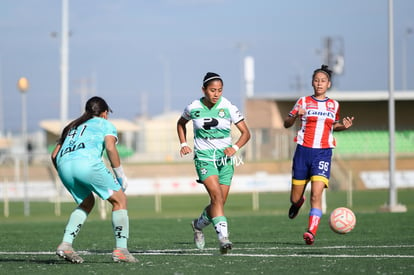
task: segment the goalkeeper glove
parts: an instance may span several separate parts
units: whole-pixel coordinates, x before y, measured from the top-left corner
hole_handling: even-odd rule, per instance
[[[121,186],[124,193],[128,186],[127,178],[125,174],[124,173],[122,166],[120,166],[116,168],[113,168],[113,170],[115,174],[116,178],[118,182]]]

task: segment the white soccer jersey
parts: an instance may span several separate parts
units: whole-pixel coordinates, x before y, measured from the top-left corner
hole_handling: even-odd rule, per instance
[[[244,119],[238,108],[225,98],[221,97],[219,101],[210,109],[203,104],[201,99],[195,100],[186,107],[182,115],[184,119],[193,121],[194,137],[194,149],[196,158],[201,159],[218,160],[224,156],[223,150],[232,145],[231,134],[231,125],[232,123],[236,124]]]

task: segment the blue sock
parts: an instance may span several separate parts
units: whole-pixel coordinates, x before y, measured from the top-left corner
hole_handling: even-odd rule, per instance
[[[123,209],[115,211],[112,212],[112,222],[115,239],[116,244],[116,248],[127,248],[127,240],[129,236],[129,221],[128,214],[127,210]]]
[[[72,213],[67,224],[65,229],[63,238],[63,242],[67,242],[72,244],[74,240],[79,232],[82,226],[86,220],[88,216],[88,215],[85,211],[80,208],[76,208]]]
[[[310,216],[318,216],[320,219],[322,216],[322,210],[317,208],[311,208],[309,215]]]

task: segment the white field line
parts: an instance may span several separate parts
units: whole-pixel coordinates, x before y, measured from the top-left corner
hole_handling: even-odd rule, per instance
[[[224,256],[237,257],[253,257],[282,258],[293,257],[316,258],[414,258],[414,251],[408,251],[413,254],[388,254],[382,249],[393,248],[414,248],[414,245],[392,245],[388,246],[384,245],[378,246],[370,246],[336,246],[314,247],[307,246],[295,247],[287,247],[247,248],[235,248],[230,253]],[[130,250],[131,254],[154,256],[160,255],[177,256],[215,256],[220,255],[217,248],[208,248],[203,250],[193,249],[176,249],[154,250]],[[372,252],[368,254],[355,255],[355,251],[351,254],[342,253],[340,254],[303,254],[299,253],[279,254],[264,254],[263,251],[276,250],[292,250],[296,251],[311,250],[319,251],[320,250],[330,250],[332,249],[381,249],[378,254]],[[21,251],[0,251],[0,255],[54,255],[55,251],[35,251],[31,252]],[[112,252],[76,251],[81,255],[110,255]],[[240,251],[259,251],[263,253],[258,254],[244,253]]]

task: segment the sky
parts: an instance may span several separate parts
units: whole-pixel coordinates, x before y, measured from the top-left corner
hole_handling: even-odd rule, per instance
[[[344,52],[344,72],[333,79],[334,90],[346,91],[388,90],[388,34],[388,0],[296,0],[288,1],[266,0],[88,0],[69,0],[69,118],[77,118],[83,110],[85,98],[95,95],[103,97],[115,112],[110,117],[132,120],[143,114],[153,117],[167,111],[181,111],[193,100],[202,96],[201,88],[203,76],[209,71],[219,73],[224,81],[224,96],[242,109],[242,61],[245,56],[254,57],[255,71],[254,95],[274,93],[305,95],[311,93],[311,75],[324,61],[325,42],[329,37],[333,43],[332,52]],[[60,76],[62,9],[62,0],[0,0],[0,133],[17,133],[21,130],[22,114],[22,97],[26,97],[28,131],[40,131],[40,120],[60,118]],[[394,28],[395,90],[403,89],[402,71],[408,75],[405,87],[414,90],[414,0],[393,0]],[[24,96],[17,90],[17,82],[20,77],[26,77],[31,85]],[[406,70],[403,69],[404,46],[406,50]]]

